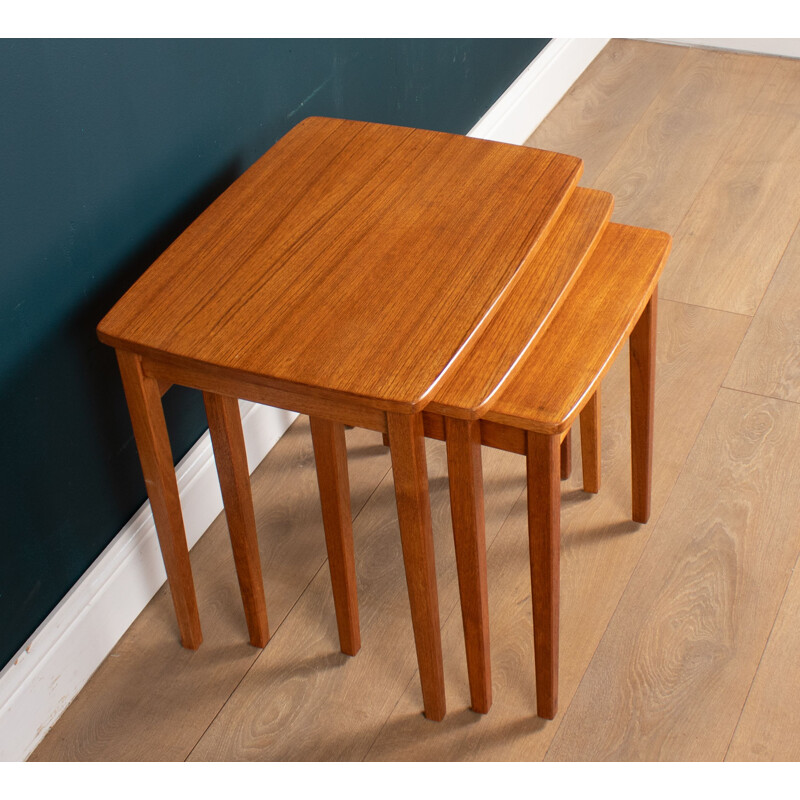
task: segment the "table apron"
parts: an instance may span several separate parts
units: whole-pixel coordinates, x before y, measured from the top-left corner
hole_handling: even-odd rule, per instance
[[[142,356],[142,366],[144,374],[157,380],[162,394],[173,384],[184,386],[215,394],[233,397],[338,422],[355,427],[360,427],[386,433],[388,429],[386,418],[386,412],[343,399],[339,400],[315,396],[312,391],[308,393],[301,391],[294,392],[261,385],[241,378],[228,376],[188,365],[167,364]]]

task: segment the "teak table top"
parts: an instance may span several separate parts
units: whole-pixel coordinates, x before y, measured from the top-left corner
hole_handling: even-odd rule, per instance
[[[474,419],[483,416],[507,378],[513,373],[533,343],[540,340],[586,265],[610,219],[613,203],[613,195],[597,190],[576,188],[536,254],[514,283],[512,289],[459,362],[457,369],[450,370],[431,393],[425,410],[447,416]]]
[[[255,375],[276,389],[301,389],[369,402],[375,408],[404,413],[419,411],[448,367],[475,340],[536,255],[571,196],[583,167],[577,157],[441,133],[336,119],[309,118],[290,131],[224,193],[166,250],[98,325],[98,334],[105,343],[169,364],[196,364],[245,378]],[[530,324],[537,329],[571,278],[570,269],[554,273]],[[606,215],[603,202],[584,196],[592,224]]]

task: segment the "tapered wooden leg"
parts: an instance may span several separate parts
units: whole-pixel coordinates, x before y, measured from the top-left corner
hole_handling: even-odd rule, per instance
[[[382,435],[383,445],[387,447],[389,446],[389,438],[388,433],[383,433]]]
[[[475,712],[488,713],[492,703],[489,634],[487,578],[483,489],[481,458],[481,437],[479,421],[448,418],[446,424],[447,456],[453,529],[472,708]]]
[[[599,492],[600,485],[601,465],[600,459],[601,445],[600,408],[601,407],[600,386],[598,385],[594,393],[581,412],[580,418],[581,455],[583,474],[583,487],[585,492],[595,493]]]
[[[117,356],[137,447],[166,570],[183,646],[190,649],[197,649],[203,641],[190,562],[171,450],[161,402],[161,394],[157,381],[144,375],[140,356],[126,351],[117,350]]]
[[[557,712],[559,625],[560,515],[559,436],[527,432],[527,445],[528,513],[537,698],[537,715],[552,720]]]
[[[264,648],[269,639],[269,631],[267,613],[247,459],[238,401],[234,398],[208,393],[203,395],[232,547],[251,645]]]
[[[572,432],[570,428],[562,441],[560,448],[560,476],[563,481],[570,477],[572,470],[572,448],[571,444],[572,438]]]
[[[650,517],[652,472],[655,385],[657,307],[657,292],[656,288],[630,336],[630,374],[632,493],[632,517],[635,522],[646,523]]]
[[[350,499],[350,493],[344,425],[320,418],[311,417],[310,421],[325,534],[341,652],[354,656],[361,647]]]
[[[399,524],[425,713],[429,719],[439,721],[445,716],[446,708],[438,602],[430,506],[422,418],[420,414],[406,415],[388,413],[387,417]]]

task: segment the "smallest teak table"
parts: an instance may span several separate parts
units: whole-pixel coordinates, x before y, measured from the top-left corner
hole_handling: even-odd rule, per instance
[[[455,367],[527,268],[573,192],[583,167],[580,158],[442,133],[336,119],[310,118],[297,125],[236,181],[143,274],[98,326],[99,339],[115,348],[183,643],[196,649],[202,638],[173,464],[160,396],[174,383],[203,391],[251,642],[262,647],[270,636],[237,397],[301,412],[317,419],[314,447],[334,464],[346,457],[335,426],[348,423],[389,434],[400,531],[425,711],[431,719],[441,719],[446,710],[422,415],[433,388]],[[357,609],[348,599],[355,580],[350,524],[338,511],[336,481],[320,491],[336,607],[341,610],[340,641],[343,652],[355,653],[359,646]]]

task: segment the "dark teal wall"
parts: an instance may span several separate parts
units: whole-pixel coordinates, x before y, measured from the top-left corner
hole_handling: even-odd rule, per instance
[[[0,419],[2,423],[0,454],[0,666],[7,662],[146,498],[112,350],[96,342],[95,325],[128,286],[207,204],[292,126],[308,115],[338,116],[466,133],[549,40],[0,40]],[[207,427],[201,401],[192,391],[173,389],[164,398],[176,459],[183,455]]]

